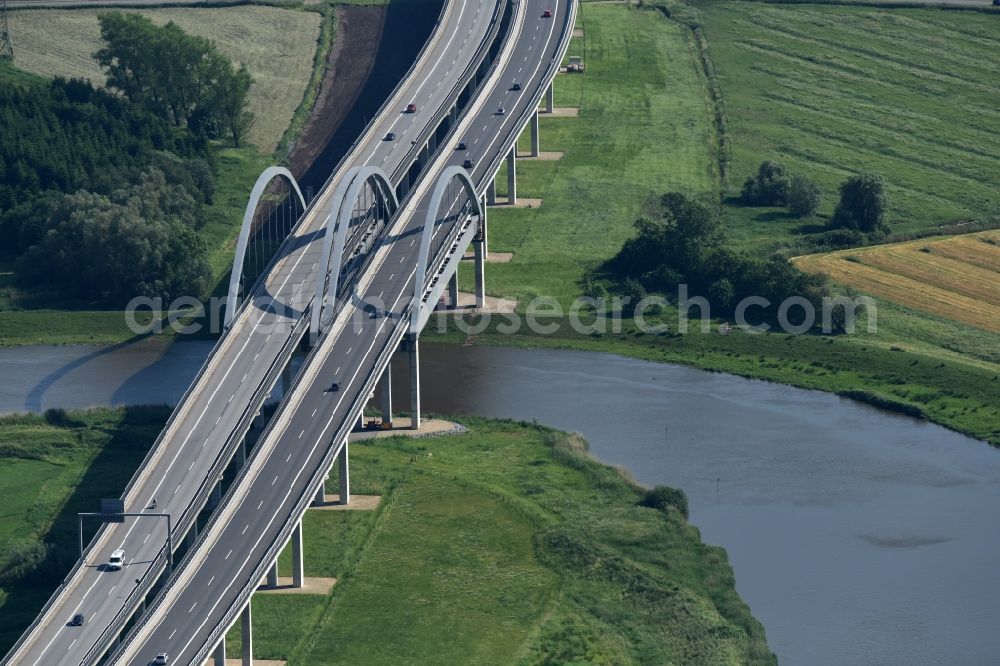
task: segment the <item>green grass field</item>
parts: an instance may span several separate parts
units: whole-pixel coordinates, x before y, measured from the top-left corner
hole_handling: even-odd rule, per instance
[[[584,37],[574,39],[568,54],[586,56],[586,75],[560,75],[555,82],[556,106],[580,106],[580,118],[541,118],[541,146],[543,151],[565,151],[565,158],[557,162],[518,161],[518,196],[545,198],[540,210],[490,210],[490,251],[514,252],[511,264],[489,266],[489,291],[525,299],[541,294],[553,296],[567,303],[580,292],[577,284],[587,270],[611,256],[631,233],[631,223],[649,199],[671,189],[706,194],[716,189],[711,160],[711,124],[691,40],[685,28],[650,12],[625,11],[621,6],[584,6],[577,26],[586,28]],[[501,193],[506,190],[506,177],[503,169],[497,182]],[[462,284],[471,285],[471,272]]]
[[[983,219],[1000,216],[1000,145],[994,135],[1000,116],[1000,67],[995,56],[999,42],[995,15],[927,9],[892,9],[758,3],[706,2],[698,4],[725,101],[733,156],[728,195],[737,195],[743,179],[764,159],[775,159],[819,182],[826,194],[820,217],[833,213],[839,184],[849,175],[864,170],[885,175],[890,185],[892,231],[908,233],[958,221]],[[725,207],[731,233],[749,247],[766,247],[795,237],[810,227],[781,210]]]
[[[307,576],[336,576],[340,581],[329,596],[256,594],[253,601],[255,658],[287,659],[291,666],[396,663],[560,664],[577,663],[632,664],[664,663],[721,664],[773,663],[761,627],[733,589],[733,575],[723,550],[702,544],[697,531],[673,510],[665,513],[636,506],[641,491],[619,472],[586,458],[582,439],[533,425],[468,418],[465,434],[422,440],[395,437],[352,446],[352,484],[356,493],[382,495],[377,511],[310,511],[303,522]],[[166,410],[128,409],[0,419],[0,492],[18,488],[16,499],[0,511],[0,552],[6,553],[14,540],[29,538],[53,544],[50,552],[75,553],[74,513],[119,492],[166,417]],[[0,596],[0,651],[6,650],[47,597],[60,574],[11,576],[4,568],[4,586]],[[230,654],[239,654],[239,626],[228,635]]]

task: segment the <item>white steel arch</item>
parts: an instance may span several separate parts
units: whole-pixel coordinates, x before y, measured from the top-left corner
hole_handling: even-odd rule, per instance
[[[410,334],[419,334],[423,317],[423,296],[426,280],[431,242],[440,204],[451,182],[457,178],[468,194],[476,215],[482,220],[483,213],[481,201],[468,173],[463,167],[452,165],[445,169],[438,178],[428,207],[422,232],[415,274],[413,303],[410,324]]]
[[[316,286],[311,317],[312,335],[317,336],[321,333],[324,309],[328,308],[332,311],[335,306],[347,233],[353,214],[353,205],[367,182],[375,181],[377,198],[380,191],[384,200],[391,209],[391,214],[395,214],[398,204],[395,189],[385,171],[375,166],[357,166],[351,168],[338,185],[331,199],[324,225],[325,230],[322,252],[316,275]],[[336,258],[336,266],[330,266]]]
[[[274,178],[284,177],[292,185],[304,210],[306,206],[306,202],[295,178],[287,168],[278,166],[272,166],[263,171],[256,182],[251,194],[244,216],[237,244],[227,297],[224,325],[227,329],[231,324],[237,308],[238,291],[243,269],[243,265],[248,244],[253,220],[257,206],[267,187]]]

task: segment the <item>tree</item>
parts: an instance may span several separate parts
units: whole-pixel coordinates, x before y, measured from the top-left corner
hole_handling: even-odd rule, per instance
[[[761,163],[755,177],[748,177],[744,184],[741,194],[741,201],[747,205],[770,206],[782,206],[787,204],[791,182],[787,170],[782,164],[769,160]]]
[[[708,296],[711,304],[721,308],[728,312],[732,309],[735,299],[735,292],[732,282],[727,278],[720,278],[711,285],[709,289]]]
[[[659,485],[646,492],[646,493],[639,503],[642,506],[656,509],[665,513],[672,509],[679,511],[686,520],[689,511],[688,504],[688,499],[683,490],[666,486]]]
[[[213,43],[205,38],[189,35],[172,22],[158,28],[149,19],[135,14],[103,13],[99,15],[102,38],[107,45],[94,55],[107,74],[109,88],[119,90],[133,103],[141,104],[178,126],[185,126],[196,133],[215,138],[228,134],[237,148],[253,124],[253,117],[247,109],[252,78],[245,65],[236,70],[231,61],[219,52]]]
[[[798,175],[792,178],[788,195],[788,204],[791,212],[799,218],[810,217],[817,211],[822,200],[822,192],[818,185],[806,176]]]
[[[881,176],[865,173],[851,177],[841,185],[839,203],[831,221],[831,226],[852,229],[867,233],[876,232],[883,233],[887,228],[885,217],[889,207],[889,201],[886,189],[886,182]]]

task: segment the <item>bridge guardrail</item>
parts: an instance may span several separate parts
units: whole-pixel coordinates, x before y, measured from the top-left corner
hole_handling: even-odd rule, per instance
[[[226,466],[245,435],[256,413],[266,398],[285,363],[290,358],[303,335],[308,312],[311,306],[311,301],[286,339],[278,354],[269,365],[263,381],[257,388],[242,413],[236,427],[230,434],[211,467],[211,472],[204,477],[186,513],[196,506],[200,507],[205,504],[219,476]],[[166,559],[163,546],[156,557],[156,564],[149,567],[146,572],[130,593],[125,603],[80,662],[81,666],[96,662],[107,649],[111,637],[118,632],[119,622],[123,624],[132,615],[142,599],[162,573],[158,565],[165,563]]]

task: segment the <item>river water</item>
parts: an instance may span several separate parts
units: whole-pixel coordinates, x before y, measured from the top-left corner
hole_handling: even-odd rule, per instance
[[[424,408],[428,411],[533,420],[585,434],[597,459],[625,466],[644,485],[666,484],[683,488],[691,500],[691,521],[701,529],[703,540],[726,548],[736,574],[737,589],[766,628],[769,644],[783,664],[837,665],[1000,664],[1000,451],[942,428],[825,394],[681,367],[585,352],[424,345],[420,349]],[[97,405],[175,402],[197,370],[212,345],[195,342],[170,345],[147,343],[110,348],[54,347],[0,349],[0,370],[7,379],[0,389],[0,412]],[[405,364],[395,371],[397,408],[405,409]]]

